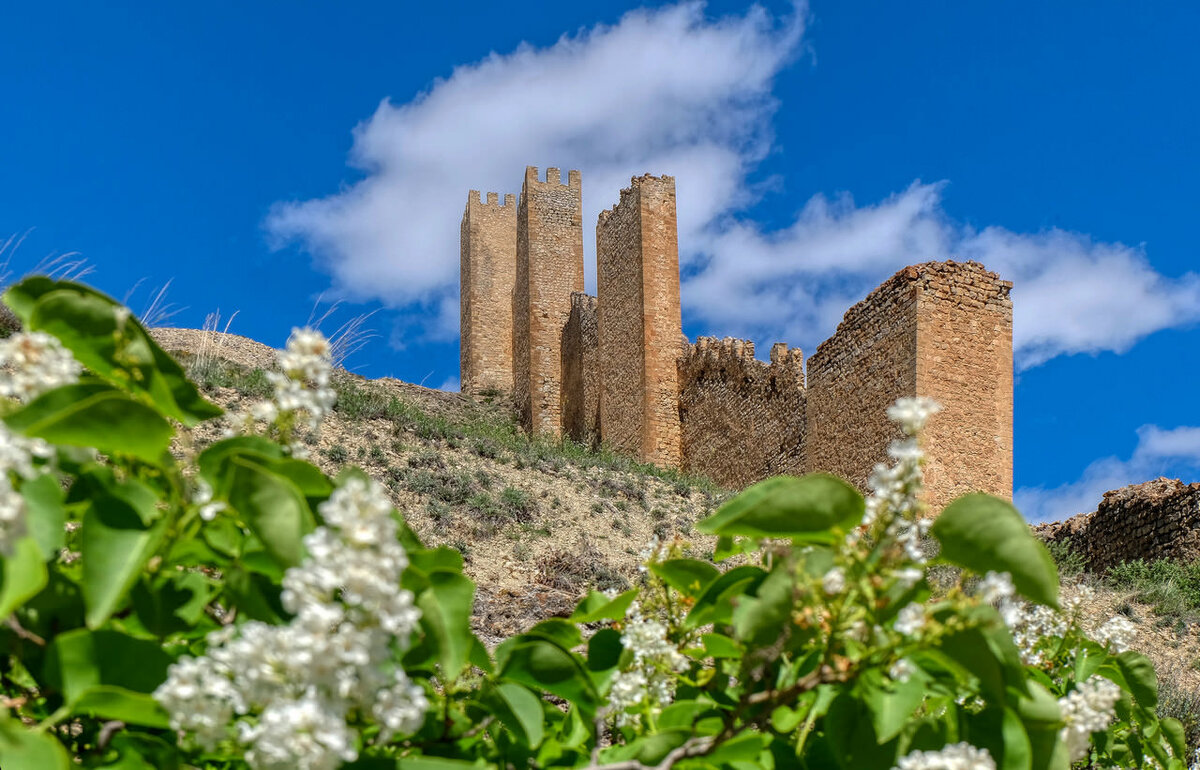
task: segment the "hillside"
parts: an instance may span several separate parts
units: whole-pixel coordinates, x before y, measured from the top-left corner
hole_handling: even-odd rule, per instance
[[[312,458],[330,476],[349,463],[359,466],[387,487],[396,506],[426,543],[453,546],[464,554],[466,570],[479,586],[477,629],[486,640],[497,641],[547,616],[568,612],[587,587],[624,588],[636,579],[639,554],[653,537],[691,536],[693,523],[707,515],[727,494],[711,483],[575,445],[528,440],[511,421],[507,403],[429,389],[388,378],[370,380],[339,370],[333,383],[340,396],[334,413],[308,442]],[[182,359],[210,398],[230,410],[244,409],[270,391],[262,371],[274,365],[273,349],[235,334],[164,328],[154,333],[161,344]],[[193,437],[197,450],[219,438],[219,426],[202,424]]]
[[[692,542],[700,556],[711,552],[712,541],[694,532],[692,526],[732,493],[709,482],[577,445],[529,439],[514,425],[507,402],[434,390],[387,378],[368,380],[340,369],[334,378],[339,401],[320,433],[307,439],[313,460],[331,476],[348,463],[359,466],[387,487],[396,506],[426,543],[451,545],[465,554],[466,570],[479,586],[475,626],[486,642],[493,643],[547,616],[565,614],[588,587],[620,588],[637,581],[640,554],[652,538],[671,539],[677,535]],[[1098,623],[1121,612],[1138,626],[1137,648],[1149,654],[1159,670],[1164,708],[1190,726],[1194,741],[1200,739],[1200,612],[1178,603],[1168,610],[1131,586],[1120,587],[1091,575],[1069,577],[1067,591],[1084,582],[1097,592],[1085,615]],[[161,344],[182,359],[210,397],[228,409],[241,410],[270,391],[263,371],[274,364],[274,350],[244,337],[198,330],[162,329],[153,332]],[[220,437],[218,426],[201,426],[192,438],[197,449]]]

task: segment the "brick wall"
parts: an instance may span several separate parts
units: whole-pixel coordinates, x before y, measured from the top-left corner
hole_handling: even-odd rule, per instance
[[[597,260],[601,386],[600,409],[601,438],[605,444],[657,465],[678,466],[680,459],[679,388],[677,372],[681,325],[675,186],[674,177],[646,175],[632,178],[630,187],[621,191],[619,204],[599,215],[597,227]]]
[[[1178,480],[1159,479],[1107,492],[1096,511],[1076,516],[1061,522],[1040,525],[1034,528],[1038,535],[1048,542],[1066,542],[1086,560],[1089,571],[1100,572],[1123,561],[1139,559],[1150,561],[1167,558],[1188,561],[1200,560],[1200,483],[1185,484]]]
[[[571,313],[563,330],[562,351],[562,394],[563,430],[571,438],[579,442],[594,445],[598,443],[600,434],[599,421],[600,382],[597,299],[583,293],[575,293],[571,295],[572,303]]]
[[[461,223],[460,242],[460,371],[461,389],[465,394],[488,390],[511,391],[513,386],[512,322],[512,296],[516,273],[516,195],[507,194],[501,206],[497,192],[488,192],[486,202],[481,201],[479,191],[471,190]]]
[[[682,433],[682,464],[686,470],[706,475],[725,486],[740,487],[774,474],[802,474],[806,398],[802,352],[780,343],[772,347],[770,364],[756,360],[752,341],[700,337],[696,344],[687,346],[678,362],[680,389],[679,405]]]
[[[1013,376],[1011,284],[977,263],[947,261],[918,265],[916,393],[936,399],[944,409],[931,420],[924,436],[928,460],[926,475],[930,504],[936,512],[961,494],[979,490],[1008,499],[1012,496],[1013,452]]]
[[[935,512],[963,492],[983,491],[1009,499],[1012,493],[1012,322],[1011,285],[975,262],[928,262],[904,268],[848,311],[834,335],[820,345],[808,362],[806,470],[833,472],[864,489],[874,464],[887,461],[886,446],[901,434],[886,418],[886,407],[902,396],[921,395],[936,398],[945,409],[931,420],[926,432],[928,501]]]
[[[571,293],[584,291],[583,267],[581,181],[579,171],[569,171],[567,185],[561,184],[559,168],[548,168],[546,181],[540,181],[537,168],[527,166],[517,214],[516,241],[517,264],[513,303],[514,398],[521,423],[528,431],[555,437],[561,435],[562,333],[571,312]]]

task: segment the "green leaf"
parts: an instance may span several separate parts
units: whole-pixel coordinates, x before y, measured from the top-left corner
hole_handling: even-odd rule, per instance
[[[42,474],[21,484],[20,492],[26,503],[28,526],[42,553],[43,559],[47,561],[56,560],[65,544],[65,526],[67,514],[64,502],[64,492],[57,479],[51,474]]]
[[[561,618],[550,618],[537,623],[523,635],[528,636],[538,636],[552,641],[566,649],[572,649],[583,643],[582,635],[576,624]]]
[[[269,577],[240,565],[236,565],[224,574],[224,593],[232,600],[233,606],[251,619],[258,620],[274,625],[285,623],[288,616],[280,600],[281,589]]]
[[[190,426],[221,414],[221,409],[203,398],[176,361],[158,346],[139,321],[112,299],[85,285],[35,276],[19,283],[6,293],[5,300],[21,318],[27,329],[45,331],[58,338],[86,368],[105,380],[154,404],[160,412]]]
[[[160,543],[168,522],[166,517],[158,518],[156,494],[138,481],[131,480],[121,484],[112,486],[93,497],[83,517],[81,535],[82,590],[87,611],[86,618],[88,627],[96,628],[103,624],[119,606]]]
[[[603,620],[618,620],[624,617],[627,610],[637,596],[638,589],[631,589],[611,599],[603,593],[592,590],[579,602],[569,620],[575,623],[591,623]]]
[[[6,718],[0,718],[0,758],[3,762],[3,770],[70,770],[72,765],[66,750],[52,737],[42,733],[35,733],[27,729],[17,720]]]
[[[137,583],[131,593],[131,601],[138,618],[147,631],[161,638],[171,634],[189,630],[199,622],[210,597],[211,592],[207,581],[203,574],[196,572],[175,572],[152,582],[144,580]]]
[[[58,635],[47,650],[46,680],[54,687],[62,691],[64,699],[74,712],[154,727],[168,726],[167,715],[149,695],[165,679],[170,658],[156,642],[134,638],[116,631],[78,629]]]
[[[1114,657],[1114,661],[1121,674],[1127,689],[1134,697],[1139,705],[1149,711],[1153,711],[1157,707],[1158,697],[1158,686],[1156,672],[1153,664],[1144,654],[1131,650],[1127,650]]]
[[[1168,717],[1160,720],[1160,727],[1165,738],[1170,746],[1175,757],[1182,758],[1187,757],[1187,739],[1186,732],[1181,722],[1177,719]]]
[[[950,504],[934,522],[931,531],[941,544],[941,559],[981,574],[991,571],[1009,573],[1017,591],[1033,601],[1057,608],[1059,582],[1056,567],[1047,549],[1032,533],[1026,521],[1010,503],[987,494],[973,493],[959,498]]]
[[[834,541],[837,536],[833,530],[848,531],[861,521],[865,508],[863,496],[847,482],[827,474],[811,474],[803,477],[778,476],[756,483],[725,504],[714,514],[695,525],[699,531],[707,534],[761,537],[788,537],[801,541]]]
[[[0,558],[0,621],[4,620],[25,602],[38,594],[47,583],[48,573],[42,552],[33,536],[25,536],[14,544],[12,555]]]
[[[228,469],[230,475],[228,498],[230,504],[261,540],[266,550],[277,563],[284,568],[296,566],[301,562],[304,554],[302,537],[314,529],[313,516],[304,497],[290,480],[269,470],[250,456],[239,455],[230,459]]]
[[[787,568],[773,570],[758,587],[756,596],[742,596],[731,614],[736,637],[752,646],[759,647],[771,645],[785,633],[788,627],[794,602],[792,576]]]
[[[598,695],[589,674],[577,656],[555,643],[544,638],[522,635],[509,640],[497,649],[497,661],[501,677],[524,684],[532,688],[548,691],[571,702],[590,713],[594,712],[598,699]]]
[[[475,587],[472,581],[464,576],[449,572],[436,572],[429,576],[430,586],[418,596],[417,603],[422,611],[421,625],[437,640],[444,680],[452,683],[461,672],[467,660],[473,638],[470,621],[474,598]]]
[[[730,570],[711,583],[696,601],[685,620],[686,625],[692,628],[710,623],[728,623],[733,611],[733,597],[754,589],[768,575],[765,571],[757,567],[745,565]]]
[[[459,552],[451,548],[443,546],[432,549],[424,549],[408,552],[410,567],[427,575],[437,572],[446,572],[456,574],[461,574],[463,569],[463,558]]]
[[[498,696],[506,707],[506,714],[501,718],[507,728],[523,740],[528,747],[535,748],[541,744],[544,738],[544,715],[540,698],[525,687],[514,683],[499,683],[495,688]]]
[[[113,736],[110,747],[117,752],[117,758],[102,766],[111,770],[179,770],[179,758],[175,747],[165,742],[160,738],[147,733],[123,731]]]
[[[650,569],[668,585],[686,596],[693,597],[697,596],[714,580],[721,574],[717,568],[709,563],[693,559],[679,558],[651,564]]]
[[[739,642],[725,635],[714,633],[708,633],[701,636],[705,652],[710,657],[716,658],[739,659],[745,654],[745,647]]]
[[[928,677],[918,669],[905,682],[885,681],[879,669],[872,669],[861,676],[858,686],[863,701],[870,711],[877,738],[880,742],[886,742],[898,735],[924,700]]]
[[[159,463],[168,447],[174,431],[168,421],[152,408],[103,383],[92,381],[63,386],[44,393],[4,419],[10,429],[25,436],[42,438],[51,443],[81,447],[92,447],[107,454],[127,454],[150,463]]]
[[[131,692],[119,687],[104,685],[98,685],[88,690],[73,703],[73,713],[108,720],[116,720],[148,727],[165,729],[170,727],[170,717],[163,707],[149,694]]]
[[[438,757],[426,756],[417,756],[419,757],[401,758],[397,759],[395,764],[396,770],[465,770],[465,768],[482,768],[487,766],[476,762]],[[355,765],[348,765],[345,767],[350,768]]]

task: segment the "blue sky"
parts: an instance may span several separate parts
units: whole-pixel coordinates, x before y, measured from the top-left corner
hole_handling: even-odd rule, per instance
[[[1200,479],[1200,406],[1194,397],[1200,339],[1194,180],[1200,177],[1200,59],[1192,52],[1200,5],[1107,2],[814,2],[810,5],[553,3],[515,4],[283,3],[27,3],[0,10],[6,39],[0,53],[0,235],[31,231],[13,261],[21,269],[52,253],[78,251],[95,267],[94,283],[120,297],[142,281],[130,302],[136,311],[169,278],[178,325],[199,326],[209,311],[239,312],[230,330],[276,345],[309,317],[317,295],[347,299],[341,317],[382,307],[371,321],[381,336],[349,363],[364,374],[449,386],[457,374],[457,223],[468,187],[517,193],[524,164],[583,169],[588,254],[594,218],[634,173],[672,173],[678,180],[686,331],[752,337],[764,351],[777,338],[813,351],[847,307],[902,264],[929,258],[974,257],[1016,282],[1016,481],[1019,501],[1032,518],[1090,510],[1103,490],[1160,474]]]

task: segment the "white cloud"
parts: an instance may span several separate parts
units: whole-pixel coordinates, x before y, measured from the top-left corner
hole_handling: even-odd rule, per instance
[[[545,49],[524,45],[506,56],[494,53],[477,63],[460,67],[406,104],[384,101],[372,116],[355,129],[351,163],[366,173],[365,179],[325,199],[276,204],[265,225],[276,244],[299,240],[334,277],[336,288],[355,299],[376,299],[397,307],[417,305],[432,308],[434,332],[445,334],[446,318],[437,308],[457,294],[459,223],[469,188],[517,193],[526,164],[581,169],[584,181],[585,223],[594,223],[600,210],[612,204],[631,175],[650,171],[677,175],[681,236],[689,239],[721,213],[749,199],[744,176],[770,147],[771,79],[796,51],[803,31],[804,8],[778,20],[756,6],[741,16],[707,19],[702,4],[690,2],[655,10],[633,10],[613,26],[598,26],[563,38]]]
[[[461,382],[459,377],[455,376],[450,376],[438,386],[437,390],[452,392],[459,392],[461,389]]]
[[[1029,487],[1018,489],[1014,496],[1016,505],[1029,520],[1034,522],[1060,520],[1077,514],[1095,510],[1106,491],[1149,480],[1161,475],[1200,474],[1200,427],[1187,426],[1167,429],[1147,424],[1138,430],[1138,442],[1132,455],[1125,460],[1112,456],[1099,459],[1088,465],[1077,481],[1055,487]]]
[[[332,274],[336,289],[352,300],[377,300],[406,311],[395,334],[447,341],[457,333],[458,227],[468,188],[517,193],[525,164],[581,169],[584,181],[585,249],[590,256],[597,213],[612,203],[631,175],[648,171],[676,175],[685,313],[690,324],[715,334],[751,337],[762,344],[781,339],[810,351],[833,331],[846,308],[905,263],[953,257],[976,259],[1015,283],[1015,342],[1018,367],[1034,366],[1060,354],[1124,350],[1146,334],[1200,318],[1200,275],[1172,279],[1155,272],[1141,246],[1094,242],[1087,235],[1059,230],[1025,234],[993,226],[977,231],[949,219],[940,205],[945,183],[916,183],[882,201],[859,207],[848,195],[811,197],[789,226],[769,232],[739,214],[764,191],[747,178],[773,147],[774,77],[801,52],[807,9],[802,3],[781,19],[756,6],[740,16],[708,18],[701,3],[687,3],[627,13],[617,24],[583,30],[542,49],[528,45],[460,67],[406,103],[385,102],[355,130],[351,163],[366,174],[362,180],[324,199],[277,204],[265,223],[274,243],[299,242]]]

